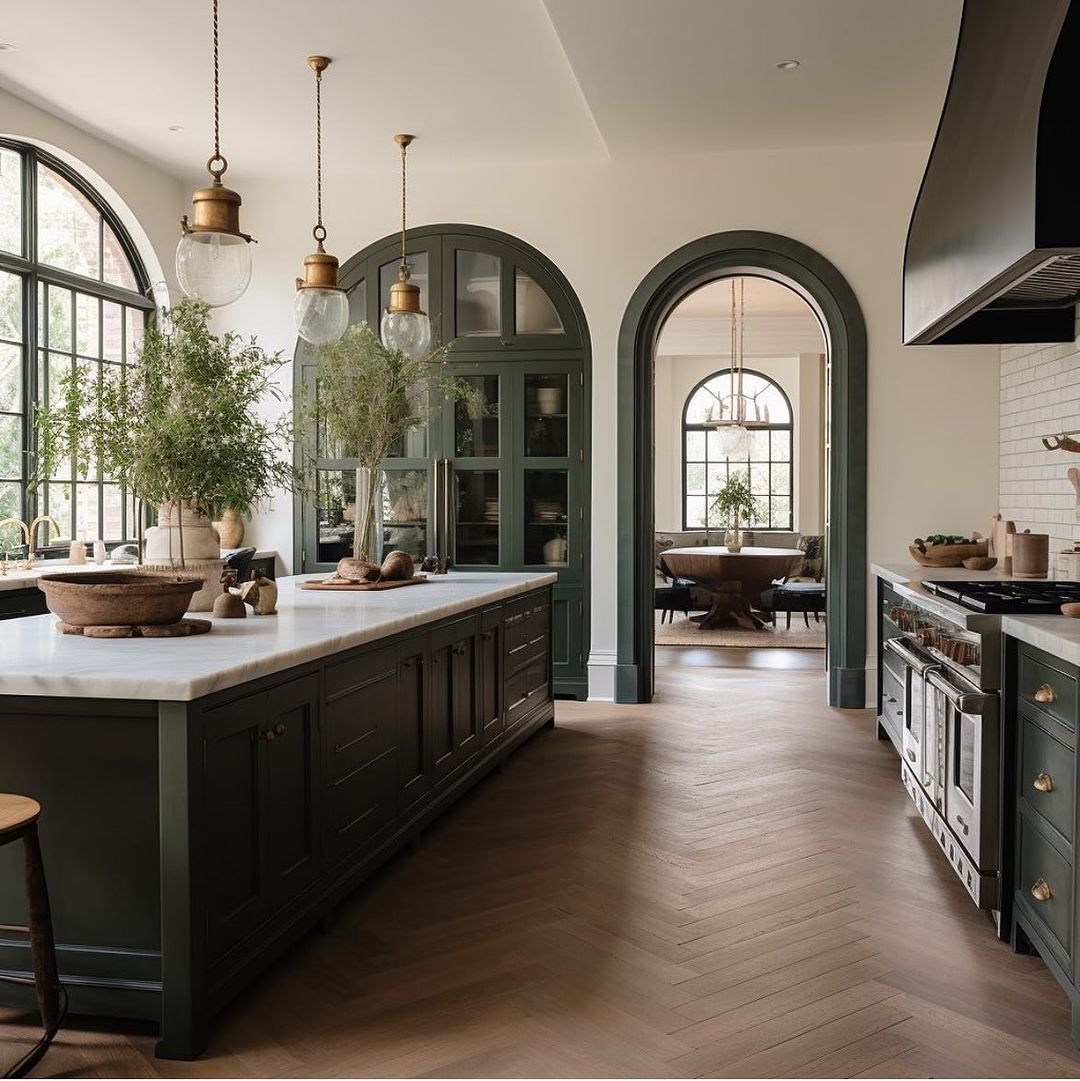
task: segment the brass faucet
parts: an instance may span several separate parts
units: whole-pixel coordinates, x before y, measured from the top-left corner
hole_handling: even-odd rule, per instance
[[[27,550],[27,557],[21,565],[21,569],[28,570],[32,569],[32,548],[30,538],[30,529],[24,521],[13,518],[9,518],[0,521],[0,530],[9,525],[16,525],[20,527],[23,533]]]
[[[36,532],[39,525],[44,523],[51,528],[53,537],[58,537],[60,534],[60,527],[54,518],[50,515],[39,515],[33,519],[29,526],[28,533],[30,546],[28,550],[28,554],[32,560],[33,552],[33,547],[36,542]],[[49,533],[47,529],[46,536],[46,546],[49,541]]]

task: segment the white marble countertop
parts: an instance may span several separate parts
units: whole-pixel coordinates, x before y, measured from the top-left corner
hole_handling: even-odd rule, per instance
[[[135,565],[113,563],[108,560],[99,565],[88,559],[85,564],[75,565],[56,559],[55,560],[38,560],[30,570],[16,569],[18,563],[14,560],[9,561],[7,575],[0,574],[0,591],[32,588],[36,587],[36,579],[45,574],[120,571],[131,571]],[[277,555],[275,551],[256,551],[254,558],[264,558]]]
[[[279,579],[278,615],[219,620],[200,612],[198,618],[211,618],[214,625],[209,634],[169,639],[90,639],[58,633],[52,613],[0,622],[0,694],[186,701],[434,621],[477,606],[520,594],[557,581],[554,573],[457,573],[431,577],[427,584],[402,589],[361,592],[304,591],[297,588],[298,582],[326,575],[306,575]]]
[[[1052,655],[1080,666],[1080,621],[1061,615],[1021,615],[1015,614],[985,615],[971,611],[950,601],[933,596],[922,589],[921,584],[925,579],[958,580],[1036,581],[1040,579],[1013,579],[996,568],[989,571],[974,572],[961,568],[926,568],[913,564],[871,564],[872,573],[892,583],[898,591],[909,596],[930,609],[951,619],[961,618],[965,626],[978,630],[986,629],[989,620],[999,621],[1002,632],[1043,650]]]

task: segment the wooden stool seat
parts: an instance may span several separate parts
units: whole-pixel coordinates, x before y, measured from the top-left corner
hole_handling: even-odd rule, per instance
[[[67,993],[59,982],[50,909],[37,825],[42,808],[34,799],[0,792],[0,846],[20,841],[23,845],[28,922],[26,926],[3,926],[3,930],[24,933],[28,936],[33,974],[32,979],[12,974],[0,974],[0,982],[34,986],[44,1029],[41,1039],[21,1058],[4,1072],[4,1078],[23,1077],[42,1059],[66,1015]]]
[[[18,832],[37,820],[41,812],[40,805],[33,799],[22,796],[4,793],[0,793],[0,840],[7,834]]]

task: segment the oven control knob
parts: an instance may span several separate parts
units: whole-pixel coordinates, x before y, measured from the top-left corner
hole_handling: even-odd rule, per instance
[[[1041,903],[1049,901],[1053,895],[1052,891],[1048,883],[1040,877],[1031,887],[1030,891],[1033,898],[1037,901]]]
[[[1054,785],[1051,777],[1046,772],[1039,772],[1033,781],[1032,786],[1036,791],[1043,793],[1048,793],[1054,791]]]
[[[1034,693],[1034,699],[1037,703],[1044,704],[1051,704],[1057,701],[1057,696],[1052,686],[1048,683],[1043,683]]]

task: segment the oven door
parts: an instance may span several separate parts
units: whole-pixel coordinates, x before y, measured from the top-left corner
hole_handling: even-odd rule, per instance
[[[997,694],[979,691],[949,672],[939,669],[929,673],[927,678],[935,696],[935,709],[944,737],[943,773],[944,805],[943,813],[948,826],[982,874],[993,872],[997,867],[1000,832],[999,752],[999,703]]]
[[[936,662],[907,639],[893,638],[885,641],[885,647],[901,661],[903,671],[904,701],[902,714],[903,726],[903,755],[912,773],[932,801],[937,803],[936,779],[937,775],[937,742],[931,730],[933,723],[928,710],[928,691],[926,681],[928,673],[938,667]]]

